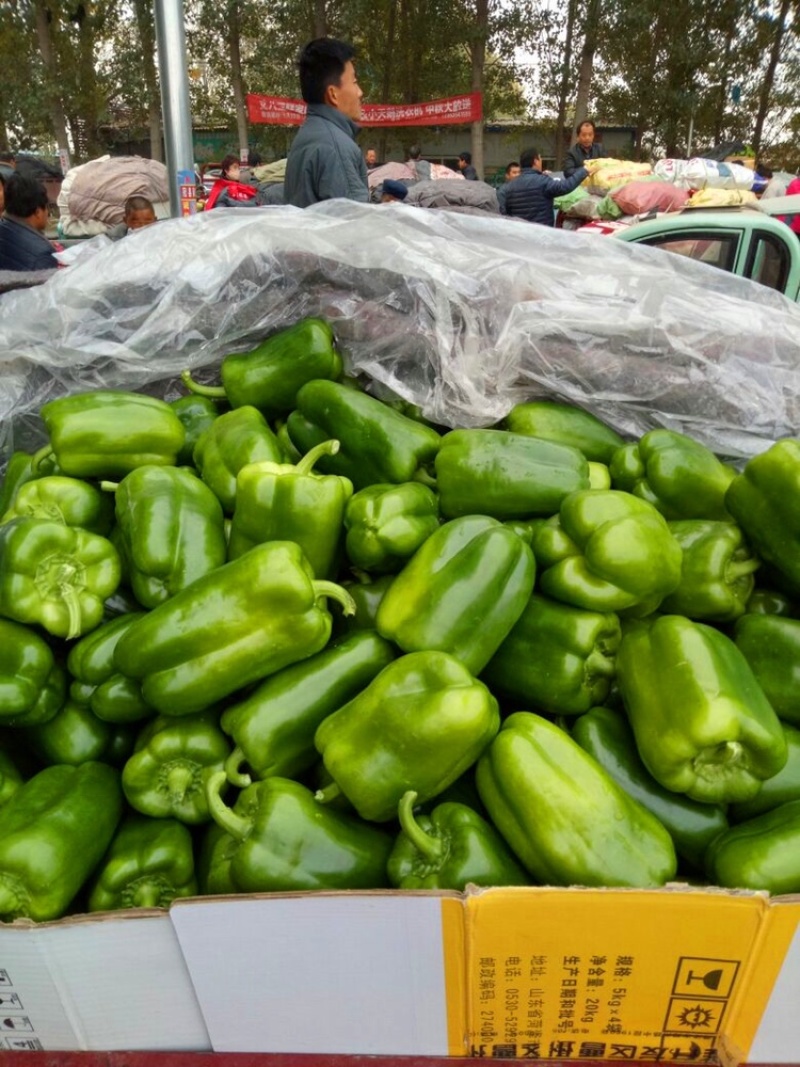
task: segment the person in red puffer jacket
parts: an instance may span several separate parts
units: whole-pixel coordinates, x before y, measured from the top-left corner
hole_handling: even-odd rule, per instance
[[[240,173],[240,164],[237,156],[230,154],[223,159],[221,167],[221,177],[215,181],[205,205],[206,211],[216,207],[233,207],[256,206],[257,189],[252,185],[239,181]]]

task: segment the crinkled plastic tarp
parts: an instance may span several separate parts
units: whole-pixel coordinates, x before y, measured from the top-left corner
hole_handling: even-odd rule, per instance
[[[444,426],[486,426],[498,421],[517,402],[544,395],[582,405],[630,437],[661,425],[690,433],[726,456],[747,457],[800,427],[800,307],[768,289],[662,251],[515,221],[394,205],[374,206],[334,201],[303,211],[288,207],[213,212],[144,229],[56,274],[46,285],[0,298],[0,411],[3,453],[45,441],[37,410],[46,401],[67,393],[96,388],[145,389],[171,399],[180,394],[179,372],[190,367],[202,381],[215,381],[219,360],[228,352],[246,350],[266,335],[307,315],[322,315],[332,322],[349,371],[368,375],[377,393],[388,390],[418,405],[431,420]]]

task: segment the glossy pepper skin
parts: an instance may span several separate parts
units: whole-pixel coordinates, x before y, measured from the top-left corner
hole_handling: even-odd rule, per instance
[[[430,488],[418,482],[409,482],[397,485],[385,484],[373,485],[359,491],[347,503],[344,518],[346,533],[345,549],[349,560],[354,566],[373,573],[396,572],[439,526],[439,509],[437,496]]]
[[[519,519],[552,515],[571,492],[590,489],[588,461],[577,448],[525,435],[490,429],[452,430],[444,436],[435,462],[436,480],[442,514],[447,518],[476,514],[489,515],[498,519]]]
[[[113,594],[120,582],[121,570],[119,555],[108,539],[79,528],[41,519],[19,518],[0,525],[0,614],[23,623],[37,623],[54,636],[72,639],[90,631],[102,621],[105,598]]]
[[[360,390],[339,383],[323,380],[314,380],[302,386],[297,395],[297,409],[289,415],[288,424],[289,436],[303,453],[321,440],[338,439],[341,445],[339,453],[320,462],[321,471],[348,476],[357,490],[379,483],[401,483],[415,480],[416,473],[434,461],[441,439],[435,430],[401,414]]]
[[[778,716],[782,719],[800,726],[800,620],[771,615],[745,614],[737,621],[734,631],[735,644],[748,663],[764,693]]]
[[[102,856],[111,840],[121,815],[122,800],[118,773],[103,763],[87,763],[77,767],[55,765],[42,770],[22,786],[3,808],[0,823],[0,922],[25,917],[41,923],[61,917]]]
[[[646,615],[657,609],[663,598],[677,588],[680,582],[682,553],[665,520],[652,505],[629,494],[613,490],[591,490],[573,493],[564,500],[558,514],[535,529],[532,544],[534,555],[540,567],[540,587],[542,592],[555,599],[588,610]]]
[[[0,516],[4,515],[12,507],[19,489],[30,481],[41,476],[38,470],[33,467],[34,454],[20,450],[12,453],[7,464],[0,489]]]
[[[401,830],[389,858],[387,868],[390,883],[395,888],[406,890],[425,889],[449,889],[463,891],[469,883],[481,886],[528,885],[530,879],[495,829],[485,819],[465,805],[455,802],[440,803],[427,815],[414,815],[415,792],[409,790],[400,801],[398,812]]]
[[[440,650],[457,657],[475,675],[483,669],[520,616],[532,593],[536,569],[531,549],[514,532],[486,515],[471,515],[452,520],[432,533],[396,577],[382,599],[377,616],[377,629],[381,635],[395,642],[405,652]]]
[[[404,655],[385,668],[360,694],[324,720],[316,732],[315,744],[335,784],[316,794],[323,803],[343,792],[362,818],[382,823],[395,817],[399,801],[408,790],[416,791],[421,803],[439,794],[477,760],[499,728],[498,704],[487,688],[473,677],[460,661],[443,652],[429,651]]]
[[[754,586],[754,574],[761,562],[753,556],[740,528],[734,523],[711,520],[677,520],[669,523],[670,532],[680,546],[683,553],[681,580],[677,588],[662,601],[661,611],[670,614],[680,614],[699,621],[731,622],[744,613]]]
[[[141,611],[118,616],[102,624],[71,647],[67,659],[67,669],[72,678],[69,696],[78,703],[88,705],[95,716],[105,722],[122,724],[140,721],[154,716],[155,712],[144,700],[139,683],[122,675],[114,666],[114,651],[123,634],[139,619],[145,616]]]
[[[344,535],[343,526],[345,508],[354,488],[348,479],[334,475],[320,475],[313,472],[314,465],[325,455],[335,454],[339,447],[338,441],[330,440],[315,447],[295,464],[264,462],[246,465],[237,475],[236,501],[230,533],[229,558],[236,559],[257,544],[273,541],[293,541],[300,545],[316,576],[322,578],[331,577],[335,572],[340,545]]]
[[[115,666],[127,677],[140,680],[144,700],[164,715],[188,715],[202,710],[234,692],[322,649],[330,637],[332,620],[324,601],[327,596],[343,602],[346,612],[353,610],[349,596],[336,584],[316,579],[298,544],[277,541],[257,546],[241,557],[205,575],[133,624],[118,642],[114,654]]]
[[[762,814],[790,801],[800,800],[800,730],[786,723],[781,723],[787,747],[787,762],[778,773],[764,782],[759,792],[750,800],[728,806],[728,812],[731,823],[738,823]]]
[[[89,891],[88,912],[110,911],[132,908],[167,908],[174,899],[196,894],[198,887],[194,872],[193,844],[190,830],[173,819],[151,819],[136,815],[128,815],[118,829],[102,861]]]
[[[184,427],[169,404],[157,398],[132,392],[95,390],[51,401],[41,408],[40,413],[50,437],[50,444],[62,473],[79,478],[121,478],[136,467],[148,464],[174,465],[184,442],[185,434]]]
[[[231,749],[230,743],[219,727],[217,712],[210,711],[181,719],[158,717],[144,727],[136,741],[135,750],[125,764],[122,775],[122,787],[129,805],[142,814],[158,819],[171,817],[191,825],[206,823],[210,818],[206,798],[206,785],[211,776],[222,769]]]
[[[511,432],[544,439],[578,448],[589,461],[608,464],[616,450],[624,445],[624,440],[617,432],[590,413],[572,405],[543,400],[519,404],[514,407],[505,418],[503,426]]]
[[[597,886],[660,886],[674,877],[677,865],[674,847],[668,832],[654,816],[628,794],[568,734],[540,716],[527,712],[516,712],[507,718],[498,734],[478,763],[476,775],[479,794],[494,824],[528,872],[539,884]]]
[[[263,461],[281,463],[283,458],[282,450],[277,438],[260,412],[250,404],[219,416],[198,438],[193,454],[194,462],[203,480],[218,498],[226,514],[233,514],[236,498],[236,476],[245,465]]]
[[[208,803],[214,820],[226,833],[216,841],[208,878],[210,892],[259,892],[302,891],[333,889],[379,888],[387,886],[386,864],[392,845],[392,837],[375,827],[367,826],[351,816],[319,805],[312,792],[299,783],[283,778],[272,778],[252,784],[240,794],[233,808],[226,806],[218,793],[226,778],[222,772],[208,782]]]
[[[250,785],[251,778],[260,779],[274,776],[292,778],[313,766],[318,758],[314,742],[315,733],[321,722],[361,692],[395,657],[395,648],[373,631],[361,630],[347,635],[316,654],[269,677],[242,701],[226,708],[221,719],[221,727],[233,740],[236,746],[225,765],[229,780],[239,786]],[[246,762],[249,774],[241,774],[241,762]]]
[[[730,518],[725,501],[725,494],[736,474],[734,469],[724,464],[706,446],[683,434],[663,428],[646,433],[637,443],[625,445],[614,454],[610,464],[612,483],[616,489],[623,489],[651,503],[668,519],[709,519],[726,520]]]
[[[91,761],[114,762],[114,751],[118,730],[122,728],[97,718],[88,706],[76,702],[68,698],[56,715],[47,722],[25,728],[23,735],[28,745],[44,764],[61,764],[77,766]]]
[[[337,380],[342,374],[342,361],[335,347],[332,330],[325,320],[311,317],[302,320],[293,326],[278,332],[247,352],[230,354],[223,359],[220,371],[222,387],[199,386],[185,370],[181,376],[187,387],[206,397],[226,397],[232,408],[248,405],[256,406],[269,420],[289,412],[296,406],[298,390],[307,382],[317,379]]]
[[[620,621],[614,613],[591,612],[533,594],[520,617],[480,676],[492,689],[526,706],[532,704],[549,712],[569,715],[580,714],[606,699],[615,675],[615,659],[621,638]]]
[[[181,422],[184,428],[185,434],[183,445],[177,456],[176,465],[181,466],[191,466],[193,462],[193,454],[195,446],[201,435],[216,419],[222,413],[219,405],[214,401],[203,396],[195,395],[188,395],[171,402],[170,406]]]
[[[784,804],[752,819],[732,827],[713,842],[706,855],[706,869],[713,884],[726,887],[768,891],[772,895],[792,894],[800,891],[800,799]]]
[[[13,504],[2,515],[2,522],[21,517],[40,518],[82,528],[104,536],[108,534],[113,523],[114,515],[113,501],[97,487],[81,479],[53,475],[38,478],[21,486],[17,492]]]
[[[118,541],[125,564],[126,578],[140,604],[147,608],[156,607],[199,578],[209,573],[226,562],[227,552],[222,506],[213,492],[193,471],[187,468],[148,465],[137,468],[116,485],[104,482],[104,487],[114,490]]]
[[[747,800],[758,792],[763,781],[778,773],[787,761],[786,743],[779,721],[740,650],[721,631],[681,616],[664,615],[626,626],[617,660],[617,681],[642,760],[651,774],[664,787],[703,803],[729,803]]]
[[[7,619],[0,618],[0,725],[16,726],[31,725],[53,719],[63,704],[66,693],[66,677],[61,667],[57,664],[51,646],[32,628]]]
[[[729,827],[722,805],[698,803],[678,793],[671,792],[659,785],[645,767],[638,753],[633,733],[623,713],[604,707],[597,707],[575,720],[571,730],[572,737],[624,790],[657,818],[670,833],[678,854],[696,870],[702,870],[705,852],[712,840]]]
[[[748,599],[746,606],[746,614],[771,615],[785,617],[792,617],[795,613],[795,607],[791,599],[783,593],[767,588],[755,587]]]

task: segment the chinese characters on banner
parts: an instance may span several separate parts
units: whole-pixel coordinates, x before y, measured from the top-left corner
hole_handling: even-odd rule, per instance
[[[482,94],[477,92],[415,104],[363,104],[360,125],[385,127],[396,126],[431,126],[472,123],[482,120]],[[248,119],[252,124],[301,125],[305,119],[306,105],[302,100],[258,94],[247,94]]]

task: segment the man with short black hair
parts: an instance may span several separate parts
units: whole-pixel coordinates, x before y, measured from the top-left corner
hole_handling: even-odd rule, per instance
[[[592,120],[586,119],[578,124],[576,143],[568,152],[563,171],[565,177],[570,177],[585,163],[598,158],[605,158],[605,153],[600,145],[596,143],[596,126]]]
[[[498,197],[501,214],[553,227],[554,223],[553,198],[572,192],[587,176],[590,171],[585,165],[577,169],[570,178],[556,179],[542,172],[542,161],[539,153],[534,147],[522,152],[520,159],[521,175],[505,186],[503,198]],[[596,164],[590,162],[589,167],[593,170]]]
[[[6,182],[5,193],[5,215],[0,221],[0,270],[23,271],[33,271],[59,267],[52,244],[44,235],[48,220],[48,197],[44,186],[39,182],[15,172]]]
[[[478,180],[477,172],[471,161],[471,152],[464,151],[459,154],[458,165],[459,169],[466,180]]]
[[[108,229],[107,236],[112,240],[118,240],[125,236],[129,233],[153,224],[157,221],[153,204],[147,197],[140,195],[134,195],[127,198],[124,205],[123,221]]]
[[[353,63],[354,49],[350,45],[332,38],[320,38],[308,43],[301,52],[298,63],[302,97],[308,105],[306,120],[294,139],[288,155],[285,182],[286,203],[301,207],[339,197],[364,202],[368,202],[367,166],[356,141],[363,93],[358,84]]]

